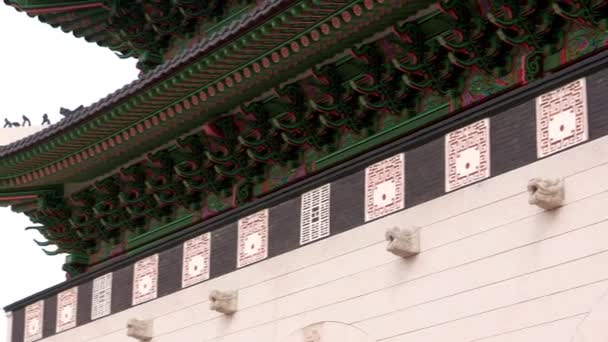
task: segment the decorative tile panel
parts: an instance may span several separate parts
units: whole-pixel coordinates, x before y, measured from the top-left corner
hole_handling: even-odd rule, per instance
[[[158,254],[156,254],[139,261],[134,265],[133,295],[132,300],[133,305],[140,304],[156,298],[157,296],[158,284],[158,261],[159,259]]]
[[[588,140],[587,98],[586,91],[586,80],[583,78],[540,96],[536,100],[537,136],[537,154],[539,158],[544,157],[582,142]]]
[[[107,315],[111,313],[112,282],[113,277],[112,273],[109,273],[95,279],[94,279],[93,283],[92,298],[91,319],[94,320]]]
[[[459,188],[486,178],[490,176],[490,124],[489,119],[485,119],[447,134],[445,141],[445,145],[446,181],[445,179],[446,192],[452,191]]]
[[[37,302],[26,307],[25,312],[24,340],[26,342],[30,342],[38,340],[42,338],[43,327],[43,323],[44,301],[41,300]]]
[[[56,332],[58,333],[76,326],[77,308],[78,287],[74,287],[70,289],[65,291],[58,294],[57,299]]]
[[[209,279],[210,273],[210,255],[211,245],[210,232],[187,241],[183,244],[182,283],[182,287],[187,287],[206,280]]]
[[[301,202],[301,217],[300,244],[302,245],[330,235],[330,184],[325,185],[302,195]]]
[[[405,181],[404,176],[405,172],[404,165],[404,154],[401,153],[370,166],[365,170],[365,221],[369,221],[386,215],[404,208],[405,202],[404,198],[405,188]]]
[[[238,221],[238,237],[237,260],[237,268],[243,267],[266,258],[268,253],[268,208],[259,212],[244,218]]]

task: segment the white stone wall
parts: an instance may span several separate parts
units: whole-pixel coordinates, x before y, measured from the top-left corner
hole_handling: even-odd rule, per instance
[[[350,341],[335,336],[351,336],[351,341],[416,342],[458,342],[473,341],[496,342],[569,342],[578,334],[578,341],[604,341],[608,334],[596,329],[594,338],[581,339],[581,327],[598,324],[584,320],[592,310],[602,310],[601,299],[608,289],[608,141],[605,137],[558,154],[513,171],[455,191],[437,199],[377,220],[343,233],[144,304],[51,337],[44,341],[84,341],[107,342],[135,341],[125,333],[128,318],[154,319],[154,342],[193,341],[241,342]],[[565,178],[565,205],[553,211],[545,211],[528,203],[527,182],[534,177]],[[420,254],[404,259],[386,251],[385,228],[404,224],[420,227]],[[209,310],[208,296],[212,289],[233,289],[239,292],[238,311],[231,317]]]

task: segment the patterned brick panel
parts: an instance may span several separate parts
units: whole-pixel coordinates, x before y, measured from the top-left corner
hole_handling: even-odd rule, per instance
[[[35,341],[41,339],[43,336],[44,308],[44,301],[39,301],[35,303],[30,305],[25,308],[25,316],[24,337],[24,341],[27,342]]]
[[[300,232],[300,244],[303,245],[330,235],[330,184],[326,184],[326,185],[305,193],[301,197],[301,209]]]
[[[133,297],[132,302],[134,306],[156,298],[158,293],[158,262],[159,258],[157,253],[135,263],[133,277]]]
[[[243,267],[264,259],[268,256],[268,209],[263,210],[239,220],[238,225],[238,239],[237,262],[237,268]]]
[[[172,247],[159,254],[158,279],[158,297],[165,296],[181,289],[182,285],[181,279],[182,271],[183,245],[180,245]]]
[[[293,222],[300,222],[300,216],[301,198],[297,197],[281,203],[269,209],[269,236],[274,238],[269,239],[269,257],[273,257],[290,251],[299,247],[300,230],[298,225]]]
[[[57,316],[56,316],[57,294],[44,300],[43,318],[44,322],[43,327],[43,338],[54,335],[56,332],[56,320]]]
[[[93,282],[91,281],[82,284],[78,286],[77,316],[77,326],[78,326],[91,322],[92,292]]]
[[[218,277],[227,273],[234,271],[236,266],[238,232],[237,223],[235,223],[222,227],[211,232],[211,244],[213,247],[211,250],[211,259],[210,276],[211,278]]]
[[[587,88],[588,114],[589,135],[590,139],[596,139],[608,135],[608,115],[604,114],[608,112],[608,97],[605,95],[608,94],[608,69],[604,69],[586,78]]]
[[[210,273],[211,233],[207,233],[186,241],[183,245],[182,278],[181,287],[187,287],[209,279]]]
[[[8,341],[13,342],[24,342],[25,324],[25,308],[22,308],[13,312],[12,323],[12,338]]]
[[[404,176],[405,172],[404,167],[404,154],[400,153],[368,167],[365,172],[365,221],[369,221],[389,214],[404,208],[405,204],[405,181]]]
[[[452,191],[459,188],[473,183],[486,178],[490,176],[490,123],[489,119],[484,119],[477,122],[447,134],[445,138],[445,149],[446,175],[445,182],[446,192]]]
[[[74,287],[70,289],[62,292],[58,294],[57,299],[57,313],[56,332],[58,333],[76,326],[77,313],[78,291],[78,287]]]
[[[405,157],[407,164],[411,166],[406,168],[405,173],[405,178],[409,180],[405,197],[406,207],[412,207],[432,199],[439,197],[445,193],[444,180],[445,169],[444,155],[445,151],[444,146],[445,146],[443,138],[435,140],[406,152]]]
[[[535,104],[533,100],[529,100],[521,104],[512,107],[506,111],[492,117],[490,130],[491,142],[491,172],[493,177],[534,162],[537,158],[536,153],[536,135]]]
[[[336,213],[349,212],[349,215],[331,215],[330,219],[331,233],[333,235],[341,233],[364,224],[365,206],[365,196],[362,195],[365,193],[365,173],[363,170],[332,182],[331,201],[331,210]]]
[[[113,275],[112,273],[108,273],[93,280],[92,296],[91,319],[94,320],[105,316],[111,314],[112,294],[112,285]]]
[[[587,106],[586,83],[584,78],[573,82],[540,96],[536,99],[537,129],[537,152],[539,159],[588,140],[589,134],[587,114]]]

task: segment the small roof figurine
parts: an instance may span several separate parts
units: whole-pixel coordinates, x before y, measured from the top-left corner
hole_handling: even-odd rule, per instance
[[[51,123],[48,117],[48,114],[45,113],[43,116],[43,118],[42,125],[46,125],[44,124],[50,125]]]
[[[5,123],[3,128],[10,128],[12,127],[12,123],[6,118],[4,119]]]

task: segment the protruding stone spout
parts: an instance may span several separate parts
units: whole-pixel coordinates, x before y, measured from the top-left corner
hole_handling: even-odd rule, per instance
[[[401,228],[396,226],[386,230],[385,237],[388,242],[387,251],[404,258],[407,258],[417,254],[420,252],[420,243],[419,230],[414,228]]]
[[[128,319],[127,328],[127,336],[132,337],[140,341],[150,341],[153,337],[153,320],[141,320],[134,318]]]
[[[227,315],[232,315],[237,311],[238,299],[238,291],[226,291],[212,290],[209,296],[210,304],[210,309]]]
[[[531,205],[535,205],[546,210],[553,210],[563,205],[565,194],[564,183],[563,179],[556,179],[534,178],[529,181],[527,188],[529,195],[529,202]]]

